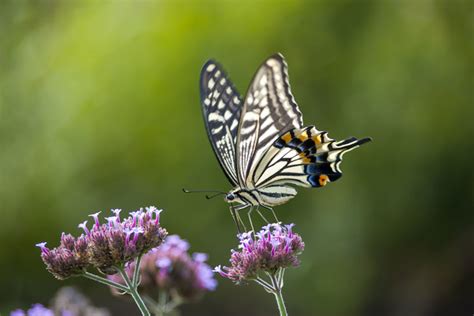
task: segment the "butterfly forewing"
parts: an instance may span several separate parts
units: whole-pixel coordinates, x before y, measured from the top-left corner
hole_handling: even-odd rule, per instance
[[[254,187],[252,174],[258,162],[280,134],[292,128],[301,128],[302,124],[302,115],[295,101],[290,89],[288,77],[287,65],[282,55],[276,54],[267,59],[260,67],[254,77],[247,93],[239,126],[239,131],[237,139],[237,169],[239,183],[243,186],[248,187]],[[253,130],[254,134],[249,132]]]
[[[209,139],[219,162],[230,182],[235,186],[238,182],[235,161],[236,152],[235,149],[239,122],[243,103],[239,93],[234,87],[222,68],[217,62],[210,60],[204,66],[201,72],[200,90],[201,92],[201,101],[205,124]]]

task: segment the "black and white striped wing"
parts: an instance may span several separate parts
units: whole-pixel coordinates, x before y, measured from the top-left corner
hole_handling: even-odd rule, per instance
[[[302,120],[302,115],[295,101],[290,89],[287,67],[284,57],[280,54],[275,54],[266,60],[260,67],[254,77],[247,93],[240,121],[237,142],[237,167],[238,179],[241,186],[250,188],[255,185],[251,180],[251,175],[257,163],[279,135],[293,128],[301,128],[303,123]]]
[[[234,185],[238,184],[237,168],[235,164],[236,146],[236,142],[241,111],[243,102],[239,94],[227,76],[222,68],[217,62],[210,60],[202,67],[200,85],[202,109],[207,133],[215,154],[223,170],[230,182]]]

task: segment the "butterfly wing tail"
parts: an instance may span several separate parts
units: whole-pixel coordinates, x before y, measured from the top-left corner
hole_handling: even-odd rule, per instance
[[[293,129],[285,133],[275,141],[274,146],[278,148],[292,148],[296,153],[289,166],[301,166],[303,172],[306,176],[307,186],[316,187],[320,187],[324,186],[329,182],[335,181],[343,175],[340,166],[344,154],[372,140],[368,138],[359,139],[352,137],[339,141],[330,138],[326,131],[318,131],[314,126],[310,126],[300,129]]]

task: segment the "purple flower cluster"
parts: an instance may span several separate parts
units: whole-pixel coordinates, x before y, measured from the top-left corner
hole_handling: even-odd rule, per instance
[[[214,271],[236,283],[240,283],[245,280],[255,279],[259,272],[267,272],[272,274],[276,273],[279,268],[283,269],[289,267],[295,267],[299,265],[298,255],[304,250],[304,243],[299,235],[291,231],[294,224],[288,225],[270,224],[263,227],[261,231],[255,234],[251,232],[239,235],[240,242],[238,251],[232,250],[230,262],[232,266],[228,267],[217,266]]]
[[[140,286],[150,297],[155,295],[154,291],[164,291],[176,299],[188,301],[197,299],[207,292],[215,289],[217,285],[214,275],[210,266],[206,263],[207,255],[202,253],[195,253],[191,256],[188,252],[190,246],[188,242],[182,239],[177,235],[172,235],[167,237],[164,243],[159,247],[152,250],[142,257],[140,267],[141,281]],[[127,268],[127,274],[132,275],[135,268],[135,263],[131,262]],[[109,276],[109,279],[119,283],[123,282],[118,274]]]
[[[54,312],[40,304],[35,304],[29,309],[30,310],[24,311],[20,309],[10,312],[10,316],[54,316]],[[67,311],[66,313],[62,313],[61,316],[68,316]]]
[[[118,271],[114,268],[128,262],[162,244],[167,235],[167,231],[160,226],[160,211],[153,207],[147,207],[146,211],[142,209],[135,212],[131,212],[129,217],[121,219],[119,209],[112,210],[114,216],[105,218],[107,223],[100,224],[98,213],[91,215],[95,222],[89,230],[86,221],[79,225],[85,232],[78,237],[62,233],[60,244],[57,248],[48,249],[45,242],[36,245],[41,248],[41,257],[47,268],[56,278],[63,279],[84,273],[90,267],[98,269],[107,274],[113,274]]]
[[[85,316],[89,315],[100,316],[110,316],[110,312],[103,308],[99,308],[92,305],[89,299],[73,287],[63,287],[55,294],[51,301],[51,305],[47,308],[41,304],[33,304],[30,309],[26,310],[18,309],[10,312],[10,316]]]

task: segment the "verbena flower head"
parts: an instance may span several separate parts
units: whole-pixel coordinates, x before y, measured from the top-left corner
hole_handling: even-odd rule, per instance
[[[213,270],[221,275],[237,283],[247,280],[255,279],[259,272],[267,272],[272,274],[276,273],[278,269],[284,269],[290,267],[295,267],[299,265],[298,255],[304,250],[304,243],[299,235],[292,231],[293,224],[287,225],[273,224],[269,224],[255,234],[251,232],[238,235],[240,242],[237,250],[231,250],[230,267],[224,267],[218,266]]]
[[[115,267],[126,263],[147,252],[151,249],[160,246],[168,232],[160,226],[160,211],[153,207],[148,207],[145,212],[142,208],[135,212],[131,212],[129,217],[120,219],[120,210],[112,210],[114,216],[106,218],[107,223],[100,223],[99,213],[91,214],[94,222],[89,228],[86,221],[78,225],[85,232],[78,237],[63,233],[58,247],[51,249],[47,248],[45,243],[36,244],[41,248],[41,257],[47,268],[56,278],[62,279],[81,274],[87,269],[92,267],[108,274],[113,274],[117,272]]]
[[[95,306],[93,304],[89,298],[87,297],[77,289],[73,287],[66,286],[59,289],[50,301],[50,305],[49,308],[54,311],[55,315],[68,316],[111,316],[111,313],[107,309]]]
[[[92,305],[89,299],[73,287],[63,287],[56,293],[51,301],[51,306],[46,307],[41,304],[33,304],[31,308],[27,310],[18,309],[10,312],[9,316],[85,316],[89,315],[100,316],[111,316],[110,312],[103,308],[98,308]]]
[[[161,246],[152,250],[143,256],[140,266],[141,281],[140,287],[151,296],[155,295],[154,291],[165,291],[172,297],[187,301],[197,299],[206,292],[214,290],[218,284],[210,267],[206,262],[208,255],[201,253],[195,253],[191,256],[188,252],[190,246],[188,242],[182,239],[177,235],[170,235]],[[131,276],[135,268],[135,264],[131,263],[127,269],[127,273]],[[122,281],[119,275],[108,276],[112,280],[121,283]]]
[[[10,312],[10,316],[54,316],[54,312],[40,304],[34,304],[29,310],[25,311],[24,311],[20,309]],[[65,315],[67,314],[63,314],[61,316]]]

